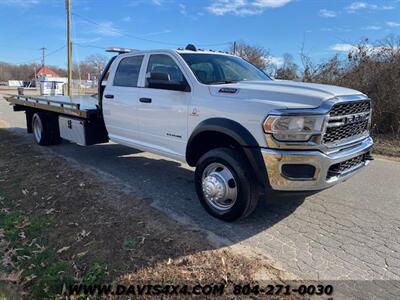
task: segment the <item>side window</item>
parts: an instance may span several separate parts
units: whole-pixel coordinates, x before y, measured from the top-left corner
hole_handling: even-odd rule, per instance
[[[114,79],[114,86],[131,87],[137,87],[140,69],[144,56],[131,56],[133,57],[128,57],[121,60],[116,71]]]
[[[151,55],[148,63],[147,72],[147,77],[151,72],[158,73],[165,73],[169,75],[169,80],[177,81],[178,82],[186,82],[184,77],[183,74],[178,66],[170,56],[166,55],[160,55],[162,54],[158,55]]]

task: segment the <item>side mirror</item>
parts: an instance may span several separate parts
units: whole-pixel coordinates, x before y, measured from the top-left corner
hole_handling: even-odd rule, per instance
[[[158,80],[163,81],[169,81],[170,79],[170,75],[168,73],[156,72],[150,72],[148,77],[148,81]]]
[[[148,74],[147,81],[147,87],[149,88],[160,89],[170,90],[183,91],[188,91],[191,89],[190,88],[186,82],[182,82],[170,79],[170,75],[168,73],[156,72],[151,72]]]

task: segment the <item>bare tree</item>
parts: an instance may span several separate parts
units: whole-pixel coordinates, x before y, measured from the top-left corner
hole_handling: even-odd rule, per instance
[[[73,68],[73,77],[76,79],[86,80],[88,77],[93,78],[93,77],[98,78],[105,67],[108,61],[107,57],[101,54],[95,54],[88,56],[83,62],[79,63],[74,63]]]
[[[400,92],[400,38],[391,37],[375,44],[371,44],[368,39],[362,41],[350,51],[344,59],[342,56],[337,55],[327,61],[315,66],[314,72],[306,74],[304,69],[303,80],[307,81],[344,86],[361,91],[372,99],[374,104],[372,124],[373,132],[381,134],[390,134],[396,138],[400,138],[400,102],[399,98]]]
[[[276,78],[286,80],[295,80],[299,79],[298,72],[298,65],[295,63],[292,55],[286,53],[283,57],[283,63],[281,67],[277,69],[276,74]]]
[[[268,51],[263,47],[246,44],[246,43],[241,41],[235,43],[230,46],[230,52],[235,54],[239,56],[248,61],[257,67],[262,70],[267,70],[271,63],[269,59],[270,56]]]
[[[93,54],[86,58],[87,59],[83,62],[87,65],[93,68],[94,72],[94,75],[98,78],[103,70],[107,64],[109,60],[107,57],[107,56],[100,54]]]

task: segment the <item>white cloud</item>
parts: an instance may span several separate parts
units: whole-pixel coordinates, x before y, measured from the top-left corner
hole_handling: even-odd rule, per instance
[[[399,47],[395,46],[386,46],[384,45],[380,46],[376,46],[369,44],[364,44],[366,45],[362,45],[362,49],[366,51],[367,54],[371,55],[384,52],[384,51],[393,50],[399,51],[400,49]],[[353,52],[359,52],[360,50],[357,46],[350,44],[335,44],[330,47],[330,51],[331,50],[339,52],[344,52],[348,53]]]
[[[389,21],[390,22],[386,22],[386,25],[393,28],[396,27],[400,27],[400,23]]]
[[[255,0],[254,2],[253,0],[253,5],[256,6],[264,8],[275,8],[284,6],[293,0]]]
[[[380,30],[381,28],[381,26],[371,25],[364,27],[361,29],[372,31]]]
[[[327,18],[333,18],[337,16],[337,13],[334,11],[325,9],[321,9],[319,12],[319,16]]]
[[[351,13],[355,13],[357,11],[369,9],[374,10],[391,10],[395,8],[396,7],[385,5],[381,6],[364,2],[354,2],[347,6],[346,8],[347,12]]]
[[[132,18],[129,16],[125,17],[122,19],[122,21],[127,22],[131,22]]]
[[[187,9],[186,5],[183,4],[179,4],[179,12],[183,15],[187,15]]]
[[[323,27],[319,29],[321,30],[319,31],[326,32],[339,32],[344,33],[353,31],[349,28],[345,27]]]
[[[339,44],[335,44],[331,46],[330,45],[330,50],[336,51],[339,52],[349,52],[357,50],[357,47],[353,45],[350,44],[340,43]]]
[[[142,5],[150,4],[158,6],[162,6],[166,0],[132,0],[131,2],[130,0],[129,6],[133,6],[134,7]]]
[[[168,29],[164,30],[155,32],[145,33],[147,34],[142,34],[141,37],[145,37],[159,35],[169,33],[172,31]]]
[[[164,0],[151,0],[152,3],[156,5],[161,6],[163,1]]]
[[[215,0],[207,9],[210,13],[215,15],[220,16],[227,14],[231,14],[240,16],[244,16],[255,15],[263,13],[266,9],[271,8],[276,8],[284,6],[293,1],[291,0]]]
[[[283,57],[271,56],[266,56],[268,57],[264,57],[264,61],[265,60],[267,64],[271,64],[279,68],[283,65],[284,61],[284,59]]]
[[[0,5],[18,6],[21,7],[27,7],[40,4],[40,1],[38,0],[0,0]]]
[[[367,7],[370,5],[364,2],[354,2],[352,3],[348,6],[346,8],[347,10],[351,10],[353,11],[363,9],[369,8]]]
[[[106,21],[98,24],[95,29],[95,32],[100,35],[113,37],[122,35],[121,30],[120,30],[117,28],[115,26],[112,21]]]

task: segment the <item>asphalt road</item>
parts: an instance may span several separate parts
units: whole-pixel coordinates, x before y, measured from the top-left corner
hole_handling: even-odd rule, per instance
[[[87,147],[65,143],[50,148],[56,153],[77,161],[82,167],[89,166],[118,178],[128,184],[135,195],[148,201],[172,217],[182,222],[190,224],[208,232],[214,242],[224,244],[240,244],[249,249],[256,249],[272,259],[288,271],[305,279],[352,280],[372,280],[385,279],[400,280],[400,162],[377,159],[357,176],[342,184],[304,199],[294,197],[282,199],[270,199],[262,202],[256,212],[248,218],[239,222],[227,224],[210,217],[199,204],[193,187],[193,169],[181,163],[112,143]],[[0,100],[0,120],[4,120],[16,132],[26,135],[24,113],[13,113],[7,102]]]

